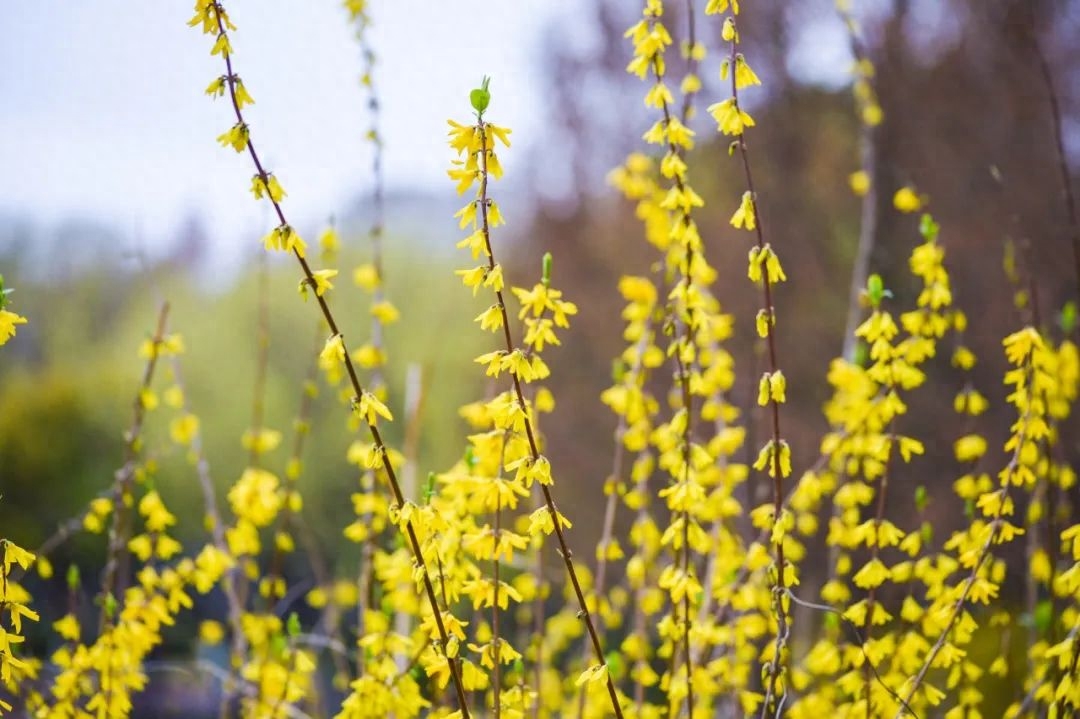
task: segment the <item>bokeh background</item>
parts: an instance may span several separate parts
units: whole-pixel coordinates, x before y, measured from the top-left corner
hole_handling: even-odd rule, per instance
[[[250,421],[254,387],[261,237],[273,224],[265,208],[251,199],[249,162],[213,141],[231,122],[225,101],[210,102],[201,91],[220,70],[182,3],[38,1],[5,7],[0,38],[0,265],[17,310],[31,319],[0,355],[0,528],[11,539],[32,548],[112,481],[141,368],[135,349],[151,330],[161,299],[172,302],[171,328],[185,336],[184,375],[220,494],[246,463],[240,438]],[[624,72],[630,49],[622,34],[641,10],[625,0],[516,0],[512,2],[388,0],[371,4],[387,191],[387,291],[403,315],[389,335],[391,405],[400,415],[406,364],[423,368],[426,388],[417,465],[420,475],[447,468],[460,454],[466,429],[456,407],[486,391],[472,357],[488,348],[467,290],[454,278],[457,198],[447,177],[446,118],[469,119],[468,90],[492,74],[491,120],[513,128],[514,147],[504,154],[507,177],[494,189],[510,223],[498,233],[514,284],[534,283],[545,250],[555,255],[555,282],[582,310],[563,346],[550,354],[557,410],[546,423],[561,501],[577,523],[572,537],[590,557],[611,460],[614,419],[598,400],[621,346],[617,281],[623,273],[644,272],[653,258],[630,206],[606,185],[605,174],[634,149],[651,120],[640,99],[646,87]],[[1080,2],[1061,0],[869,0],[855,4],[885,120],[875,133],[878,214],[872,263],[905,309],[915,297],[905,258],[918,240],[917,217],[892,210],[892,193],[902,185],[917,187],[941,225],[957,302],[972,317],[967,342],[981,359],[972,380],[993,402],[983,427],[992,445],[1007,432],[999,338],[1021,323],[1002,264],[1006,243],[1013,243],[1047,326],[1077,287],[1048,94],[1038,55],[1046,56],[1060,107],[1066,153],[1074,175],[1080,150]],[[741,26],[746,54],[765,84],[745,94],[758,124],[749,138],[767,237],[781,252],[790,280],[777,291],[781,364],[790,381],[784,420],[800,468],[816,459],[828,362],[840,351],[861,210],[847,179],[858,167],[858,125],[850,89],[852,50],[830,0],[753,0]],[[351,345],[368,333],[367,300],[347,280],[348,268],[367,258],[372,186],[369,116],[359,80],[362,56],[338,2],[233,0],[238,70],[257,103],[247,114],[263,155],[289,192],[286,212],[310,242],[333,217],[346,245],[335,303]],[[727,225],[742,190],[740,174],[706,112],[691,123],[700,138],[690,161],[694,185],[707,201],[698,221],[718,277],[716,292],[735,320],[734,353],[741,378],[732,398],[749,408],[759,375],[752,326],[759,295],[745,277],[746,238]],[[357,477],[343,455],[351,439],[331,391],[317,399],[302,486],[320,550],[348,573],[358,551],[341,538]],[[311,355],[317,308],[298,299],[294,266],[283,257],[268,260],[270,346],[266,424],[289,433]],[[959,515],[946,497],[955,472],[950,448],[960,429],[941,422],[961,379],[943,360],[931,368],[930,388],[913,397],[912,432],[927,440],[928,456],[912,464],[909,487],[921,482],[943,498],[929,510],[944,522]],[[200,540],[202,511],[193,469],[164,441],[166,428],[152,424],[147,447],[163,465],[158,486],[181,519],[180,537],[193,546]],[[703,67],[703,105],[726,97],[718,78],[719,25],[698,20],[700,38],[712,49]],[[100,539],[76,539],[58,555],[93,568],[102,555]],[[671,2],[668,26],[680,34],[685,4]],[[889,511],[907,512],[911,492],[899,489]],[[283,470],[285,448],[269,460]],[[760,417],[748,410],[751,437]],[[400,422],[389,437],[402,442]]]

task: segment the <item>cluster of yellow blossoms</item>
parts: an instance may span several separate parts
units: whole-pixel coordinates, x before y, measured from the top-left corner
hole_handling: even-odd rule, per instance
[[[226,70],[205,89],[211,98],[228,98],[236,121],[217,141],[252,160],[251,194],[270,203],[277,219],[263,246],[293,255],[303,272],[298,292],[322,311],[283,479],[268,467],[284,435],[264,424],[258,387],[252,427],[241,438],[249,463],[227,492],[228,520],[219,513],[195,415],[188,406],[179,372],[182,338],[166,333],[164,309],[155,335],[139,348],[146,365],[125,444],[125,461],[110,492],[90,501],[81,528],[109,537],[95,633],[78,607],[79,572],[68,569],[69,609],[52,627],[60,641],[45,661],[27,656],[24,628],[39,619],[21,577],[33,564],[44,580],[53,573],[48,560],[0,539],[0,655],[1,713],[22,705],[35,717],[127,716],[148,681],[147,659],[195,596],[222,589],[228,621],[203,620],[198,639],[205,646],[230,639],[228,667],[210,666],[223,684],[222,713],[256,717],[309,716],[340,696],[336,717],[583,717],[822,716],[979,718],[1004,704],[987,690],[988,681],[1017,675],[1010,638],[1024,632],[1027,656],[1021,695],[1008,698],[1007,717],[1067,716],[1080,710],[1080,526],[1068,512],[1077,481],[1064,439],[1080,386],[1075,310],[1063,313],[1060,342],[1025,302],[1026,327],[1004,339],[1007,397],[1013,415],[999,472],[988,471],[991,444],[975,425],[990,403],[969,381],[955,394],[954,492],[969,521],[946,538],[934,536],[926,484],[904,488],[925,451],[907,410],[952,336],[951,366],[968,373],[977,359],[964,340],[969,318],[956,308],[938,225],[926,214],[908,266],[920,288],[906,312],[878,275],[869,275],[854,335],[859,349],[832,362],[820,457],[791,483],[795,462],[779,420],[790,391],[777,357],[776,287],[788,278],[764,232],[745,134],[754,125],[740,92],[761,82],[740,50],[739,0],[707,0],[728,51],[717,68],[731,95],[707,108],[745,179],[729,225],[752,234],[746,275],[763,293],[753,325],[764,366],[750,400],[759,416],[744,417],[729,398],[737,378],[726,344],[736,323],[720,306],[695,214],[705,203],[689,182],[693,108],[706,47],[695,39],[692,13],[681,51],[686,70],[677,91],[668,83],[671,37],[662,0],[644,0],[643,14],[626,33],[634,49],[627,71],[648,83],[644,104],[657,115],[636,151],[608,179],[632,202],[656,256],[648,275],[621,277],[625,345],[601,399],[618,418],[594,574],[574,560],[565,535],[572,524],[556,505],[541,417],[554,409],[546,352],[559,344],[578,308],[553,285],[553,260],[545,254],[539,282],[513,287],[494,250],[493,233],[505,220],[491,192],[511,132],[484,119],[492,97],[487,77],[470,95],[476,122],[450,122],[451,179],[469,200],[456,215],[470,264],[456,272],[471,294],[490,298],[475,320],[498,344],[475,359],[488,379],[488,394],[460,408],[470,431],[460,461],[417,487],[414,459],[388,447],[380,433],[391,420],[384,331],[399,315],[385,295],[381,251],[381,141],[374,121],[368,136],[376,150],[372,259],[353,270],[353,281],[370,297],[371,337],[352,351],[331,312],[339,241],[332,227],[320,237],[322,270],[310,265],[307,245],[285,218],[282,182],[260,162],[243,112],[254,100],[233,67],[230,18],[217,0],[197,0],[192,24],[210,36]],[[346,458],[360,476],[346,537],[359,546],[359,569],[343,579],[311,551],[315,587],[288,586],[283,565],[304,526],[297,481],[319,372],[350,410],[349,429],[369,429],[371,439],[351,442]],[[143,426],[162,403],[169,409],[168,437],[195,468],[203,495],[209,539],[190,556],[171,534],[178,523],[157,486],[158,458],[145,450]],[[847,0],[839,1],[857,56],[855,94],[864,130],[883,119]],[[344,0],[364,53],[363,83],[377,111],[366,0]],[[1016,574],[1004,556],[1024,541],[1024,612],[1006,611],[1002,595]],[[827,572],[819,588],[801,589],[798,567],[815,550]],[[26,320],[5,309],[6,293],[0,283],[0,345]],[[307,633],[287,605],[301,595],[320,616]],[[927,199],[905,186],[892,199],[901,213],[920,211]],[[542,550],[552,542],[565,567],[564,581],[546,570]],[[168,360],[171,383],[160,400],[153,384],[158,362]],[[318,681],[323,648],[334,661],[331,691]],[[871,163],[850,178],[855,194],[867,193]],[[747,448],[747,423],[766,427],[763,443]],[[624,508],[633,518],[628,535],[618,536],[616,514]],[[811,617],[792,622],[800,610],[822,612],[820,633]],[[260,338],[261,373],[269,346]],[[901,521],[893,507],[913,508]]]
[[[2,275],[0,275],[0,346],[6,344],[16,333],[16,326],[27,322],[27,319],[5,308],[8,302],[8,295],[13,291],[10,287],[5,289]]]

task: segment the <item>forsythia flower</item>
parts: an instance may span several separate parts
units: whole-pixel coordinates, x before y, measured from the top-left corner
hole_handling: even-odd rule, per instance
[[[739,207],[730,220],[731,225],[737,228],[744,228],[753,231],[756,227],[756,219],[753,200],[751,193],[746,190],[743,194]]]
[[[0,346],[6,344],[16,333],[15,325],[24,324],[28,321],[26,318],[7,310],[0,310]]]
[[[849,176],[849,184],[853,193],[857,196],[861,197],[867,194],[870,188],[871,181],[867,171],[860,170],[853,173]]]
[[[924,204],[912,187],[903,187],[894,194],[893,201],[894,207],[901,212],[906,213],[912,213],[920,210]]]
[[[265,250],[292,251],[302,258],[305,256],[306,244],[289,224],[283,224],[273,229],[263,240]]]
[[[334,269],[325,269],[312,271],[316,296],[321,297],[329,290],[333,288],[332,279],[338,274],[338,270]],[[307,292],[312,283],[308,278],[303,278],[299,284],[299,292],[305,300],[307,297]]]

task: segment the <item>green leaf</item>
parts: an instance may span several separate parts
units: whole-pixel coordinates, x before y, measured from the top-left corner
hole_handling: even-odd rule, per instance
[[[479,115],[483,114],[489,105],[491,97],[488,89],[490,81],[489,77],[485,76],[480,87],[472,90],[470,93],[470,103]]]
[[[920,222],[920,233],[926,241],[931,242],[936,241],[940,230],[939,226],[930,214],[927,213],[922,215]]]
[[[1053,606],[1051,601],[1047,600],[1042,600],[1036,605],[1033,615],[1033,622],[1036,629],[1042,634],[1046,634],[1052,626],[1053,618]]]
[[[1073,301],[1069,301],[1062,308],[1059,320],[1061,328],[1066,335],[1071,335],[1076,328],[1077,322],[1077,304]]]

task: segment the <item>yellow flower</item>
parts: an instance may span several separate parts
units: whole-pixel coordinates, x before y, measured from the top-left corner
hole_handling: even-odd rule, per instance
[[[488,308],[473,320],[479,322],[482,330],[487,330],[496,331],[503,327],[502,310],[502,304],[494,304]]]
[[[326,269],[322,270],[316,270],[311,273],[314,280],[315,292],[318,297],[322,297],[329,290],[333,288],[331,280],[338,274],[338,270],[334,269]],[[306,300],[309,286],[311,286],[311,280],[305,278],[300,281],[298,290],[302,297]]]
[[[370,369],[385,365],[386,361],[386,353],[372,344],[368,343],[353,351],[351,355],[354,362],[364,369]]]
[[[26,318],[7,310],[0,310],[0,346],[6,344],[16,333],[15,325],[24,324],[28,321]]]
[[[767,243],[763,248],[753,247],[749,253],[749,263],[748,276],[751,281],[757,282],[762,279],[762,269],[764,266],[766,276],[771,285],[786,280],[786,276],[775,253]]]
[[[746,190],[743,194],[739,207],[733,215],[730,221],[731,225],[737,228],[745,227],[748,231],[756,229],[756,220],[754,204],[752,196],[750,192]]]
[[[363,264],[356,267],[353,273],[353,279],[356,285],[362,289],[370,293],[375,291],[380,285],[380,278],[377,270],[375,266],[371,264]]]
[[[231,147],[237,152],[242,152],[247,148],[250,134],[248,126],[244,122],[239,122],[224,133],[217,137],[217,141],[224,147]]]
[[[485,124],[486,129],[490,136],[501,142],[505,147],[509,148],[510,146],[509,136],[513,130],[489,123]]]
[[[320,235],[319,240],[320,248],[323,253],[330,254],[337,252],[340,246],[339,236],[336,230],[333,226],[328,226]]]
[[[761,449],[758,456],[753,465],[756,470],[763,471],[767,470],[771,477],[776,477],[776,469],[778,464],[781,478],[787,478],[791,472],[791,459],[790,448],[786,440],[781,440],[779,448],[777,448],[774,440],[769,440]]]
[[[370,309],[371,315],[380,321],[382,324],[387,325],[394,323],[399,319],[400,314],[396,308],[391,302],[385,300],[372,305]]]
[[[853,193],[857,196],[861,197],[866,195],[870,188],[871,181],[867,172],[860,170],[853,173],[849,176],[849,184]]]
[[[242,81],[239,77],[236,77],[234,83],[234,87],[237,106],[241,109],[248,105],[254,104],[254,100],[247,90]]]
[[[226,76],[222,75],[213,80],[207,87],[205,91],[205,94],[213,98],[215,98],[223,96],[226,90]]]
[[[723,134],[737,136],[742,134],[747,127],[753,127],[755,123],[752,116],[740,109],[733,97],[708,107],[708,111],[714,118],[718,124],[718,128]]]
[[[881,560],[874,558],[860,569],[852,578],[854,583],[859,587],[863,589],[871,589],[879,586],[890,577],[890,572],[887,566]]]
[[[360,416],[364,417],[369,425],[375,425],[377,421],[377,415],[383,417],[389,421],[393,421],[393,417],[389,409],[372,393],[365,390],[359,399],[356,403],[356,411]]]
[[[906,186],[896,191],[894,195],[893,200],[894,207],[899,211],[905,213],[912,213],[920,210],[924,204],[913,188]]]
[[[219,33],[211,51],[211,55],[221,55],[226,57],[232,54],[232,50],[227,35],[224,33]]]
[[[341,334],[335,334],[327,340],[323,349],[320,353],[320,361],[323,366],[334,367],[344,362],[346,353]]]
[[[241,443],[244,448],[250,451],[254,451],[260,454],[272,451],[280,444],[282,437],[282,432],[264,427],[256,430],[252,429],[245,431],[241,439]]]
[[[223,626],[219,622],[212,620],[205,620],[199,623],[199,638],[202,643],[209,646],[213,646],[221,643],[225,635]]]
[[[721,35],[723,40],[726,42],[732,42],[739,43],[739,38],[738,33],[735,25],[735,21],[733,17],[726,17],[723,23]]]
[[[302,258],[305,256],[306,244],[289,224],[284,224],[275,228],[263,239],[264,247],[267,251],[273,250],[284,251],[292,251]]]
[[[741,89],[753,85],[761,85],[761,81],[751,68],[741,53],[736,55],[735,62],[735,80],[737,89]]]
[[[264,195],[268,195],[273,202],[277,203],[282,201],[286,194],[276,178],[272,173],[269,173],[266,180],[261,175],[257,174],[252,177],[251,191],[256,200],[261,199]]]
[[[190,445],[198,431],[199,425],[199,418],[189,412],[173,419],[170,424],[170,437],[174,443],[186,446]]]
[[[453,217],[459,218],[459,228],[463,229],[471,223],[475,231],[477,224],[477,206],[475,200],[461,208]]]
[[[81,640],[81,631],[79,623],[76,617],[72,614],[68,614],[53,624],[53,626],[59,636],[64,639],[76,643]]]
[[[23,570],[28,569],[35,559],[35,555],[10,541],[5,539],[0,541],[0,547],[2,545],[4,570],[5,574],[10,574],[12,564],[18,564]]]
[[[606,664],[599,664],[591,667],[582,672],[576,680],[575,685],[579,687],[587,683],[590,684],[606,682],[608,675],[608,668]]]

